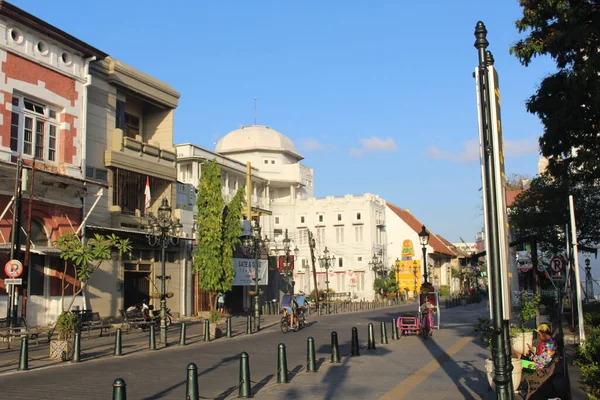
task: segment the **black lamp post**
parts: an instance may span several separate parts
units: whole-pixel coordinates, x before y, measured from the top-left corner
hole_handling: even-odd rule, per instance
[[[320,260],[322,266],[326,272],[326,305],[327,303],[326,309],[326,313],[329,314],[329,276],[328,271],[331,266],[335,261],[335,256],[329,257],[329,251],[326,246],[321,257],[319,257],[319,262]]]
[[[397,258],[395,262],[396,271],[395,276],[396,281],[397,285],[397,298],[400,298],[400,276],[399,278],[400,271],[401,261]]]
[[[417,266],[415,265],[413,266],[414,284],[414,290],[413,294],[416,299],[417,293]]]
[[[585,262],[586,268],[585,266],[586,274],[586,291],[587,299],[590,300],[594,300],[594,296],[593,279],[591,274],[590,259],[586,258]]]
[[[160,341],[163,346],[167,347],[166,302],[166,280],[171,278],[166,275],[166,248],[178,245],[182,226],[179,219],[173,221],[171,218],[171,207],[169,207],[167,199],[163,198],[156,217],[151,215],[149,225],[146,226],[146,235],[150,246],[157,246],[161,248],[161,275],[156,277],[161,280],[160,303]]]
[[[424,282],[425,286],[428,282],[427,265],[427,247],[429,240],[430,235],[425,226],[423,224],[421,232],[417,235],[419,235],[420,244],[422,245],[423,259],[423,270]]]
[[[285,236],[283,240],[283,250],[285,254],[285,257],[283,261],[283,270],[282,272],[284,276],[288,277],[292,286],[292,295],[294,294],[294,290],[295,282],[293,279],[293,272],[295,259],[293,261],[290,256],[292,251],[290,247],[291,241],[288,236],[288,231],[286,228],[285,232]],[[299,250],[297,247],[293,250],[295,258],[298,256]]]
[[[245,254],[254,258],[255,264],[255,275],[253,279],[255,283],[254,320],[255,325],[253,330],[257,333],[260,329],[260,306],[259,283],[260,280],[259,275],[259,256],[260,256],[262,247],[266,245],[269,241],[267,237],[263,239],[261,237],[261,228],[257,219],[252,228],[252,234],[244,239],[242,244]]]

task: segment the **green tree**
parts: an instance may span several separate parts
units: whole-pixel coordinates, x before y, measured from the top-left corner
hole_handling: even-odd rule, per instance
[[[96,234],[84,244],[80,238],[75,233],[71,232],[61,236],[55,241],[55,245],[60,251],[60,258],[65,261],[65,270],[63,274],[62,285],[63,311],[70,310],[76,298],[85,288],[89,280],[104,261],[110,260],[112,251],[116,250],[120,255],[131,250],[130,239],[122,239],[113,234],[107,236]],[[74,290],[72,299],[68,306],[64,308],[64,297],[66,268],[69,261],[75,269],[75,275],[80,284],[78,289]]]
[[[394,276],[390,276],[385,278],[376,278],[374,282],[374,290],[378,293],[385,297],[389,294],[397,293],[397,284]]]
[[[531,235],[535,235],[542,249],[555,251],[564,247],[565,239],[564,235],[565,225],[569,223],[568,193],[573,194],[575,203],[575,214],[577,222],[577,229],[578,243],[587,246],[592,246],[600,241],[600,227],[597,222],[600,217],[600,192],[596,186],[580,184],[570,186],[565,179],[555,179],[547,173],[533,179],[529,189],[519,194],[509,209],[509,217],[512,226],[518,236],[523,237]]]
[[[215,159],[207,162],[203,165],[202,172],[198,187],[197,204],[198,213],[197,222],[197,238],[198,244],[194,253],[194,265],[193,272],[198,275],[199,287],[208,292],[211,297],[211,309],[215,309],[218,292],[231,291],[234,274],[232,257],[234,249],[240,242],[242,211],[244,199],[244,193],[241,188],[226,207],[221,194],[221,170]]]
[[[598,141],[600,114],[600,30],[600,3],[596,0],[520,0],[524,15],[515,23],[518,31],[527,35],[510,48],[510,53],[516,56],[523,65],[528,66],[536,56],[549,56],[555,61],[557,71],[543,79],[536,92],[526,103],[528,112],[537,115],[545,127],[539,142],[542,155],[549,159],[549,171],[555,177],[570,175],[571,180],[583,182],[597,182],[600,177],[600,165],[597,161],[600,157],[600,147]]]

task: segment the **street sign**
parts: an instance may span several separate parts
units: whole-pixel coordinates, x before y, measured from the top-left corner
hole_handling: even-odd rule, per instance
[[[5,265],[5,266],[4,270],[6,275],[10,278],[17,278],[21,275],[23,271],[23,267],[22,263],[18,260],[9,260]]]
[[[556,256],[552,258],[550,262],[550,266],[552,270],[553,271],[557,273],[563,271],[564,267],[564,261],[563,257],[559,256]]]
[[[22,278],[5,278],[4,281],[6,285],[10,285],[8,284],[15,285],[21,285],[22,283]]]
[[[355,279],[354,277],[350,279],[350,285],[356,285],[357,282],[356,277]]]

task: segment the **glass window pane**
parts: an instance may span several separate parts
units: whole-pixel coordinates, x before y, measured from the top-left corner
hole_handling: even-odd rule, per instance
[[[33,133],[33,119],[29,117],[25,117],[24,122],[24,133],[23,142],[24,140],[23,149],[23,153],[28,155],[32,155]]]
[[[44,156],[44,133],[45,125],[43,121],[36,120],[36,126],[35,149],[35,157],[38,158],[43,158]]]
[[[19,127],[19,114],[14,112],[13,111],[11,118],[11,132],[10,147],[12,151],[18,151],[18,147]]]

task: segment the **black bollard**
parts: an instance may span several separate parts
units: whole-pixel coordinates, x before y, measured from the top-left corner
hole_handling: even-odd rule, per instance
[[[186,400],[199,400],[198,375],[198,366],[194,363],[190,363],[187,367],[186,393]]]
[[[210,324],[209,320],[204,320],[204,341],[206,342],[210,342]]]
[[[374,330],[373,325],[374,324],[370,323],[368,325],[368,340],[367,349],[370,350],[374,350],[376,349],[374,337]]]
[[[117,378],[113,383],[113,395],[112,399],[115,400],[126,400],[127,396],[126,395],[126,381],[121,378]]]
[[[81,343],[80,332],[76,332],[75,334],[74,351],[73,358],[72,362],[75,363],[80,362],[81,354]]]
[[[184,346],[186,345],[186,325],[184,321],[181,325],[180,332],[180,338],[179,345]]]
[[[392,340],[399,340],[397,325],[397,320],[398,319],[394,318],[392,320]]]
[[[249,398],[253,397],[251,391],[250,369],[249,362],[249,357],[247,353],[243,352],[240,359],[239,382],[239,398]]]
[[[351,346],[351,355],[354,356],[359,356],[360,354],[359,347],[358,330],[356,327],[352,327]]]
[[[252,323],[251,316],[247,316],[246,333],[247,334],[252,334]]]
[[[231,317],[227,317],[226,324],[226,336],[227,338],[231,338],[232,336],[231,321]]]
[[[381,344],[388,344],[387,330],[385,321],[381,321],[380,323],[381,335]]]
[[[155,326],[153,323],[151,326],[150,324],[149,335],[149,349],[152,350],[156,350],[156,343]]]
[[[114,356],[122,356],[122,347],[121,334],[121,330],[119,327],[116,331],[115,341],[114,352]]]
[[[337,332],[333,331],[331,334],[331,363],[340,363],[340,356],[339,349]]]
[[[277,383],[289,383],[287,364],[286,349],[285,344],[281,343],[278,346],[277,370]]]
[[[316,365],[316,355],[314,342],[314,338],[312,337],[308,337],[307,342],[307,371],[310,372],[317,372]]]
[[[19,360],[18,371],[26,371],[29,369],[28,366],[28,338],[26,337],[21,337],[20,357]]]

